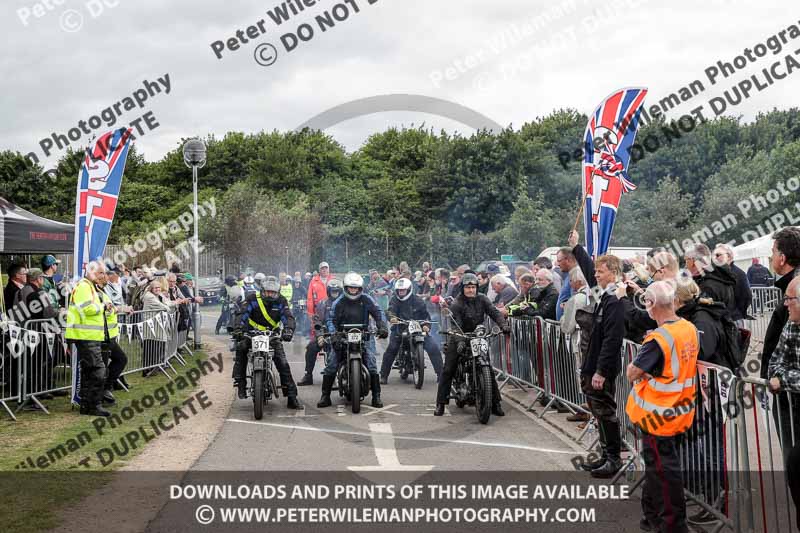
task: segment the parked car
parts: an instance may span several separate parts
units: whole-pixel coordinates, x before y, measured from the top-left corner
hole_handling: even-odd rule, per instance
[[[198,285],[199,296],[204,297],[203,305],[220,303],[221,293],[223,289],[223,283],[219,278],[213,277],[207,277],[205,278],[200,278]]]

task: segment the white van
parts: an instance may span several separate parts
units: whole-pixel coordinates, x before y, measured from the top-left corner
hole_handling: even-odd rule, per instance
[[[640,247],[611,247],[607,252],[607,254],[616,256],[623,260],[636,258],[637,256],[646,257],[646,253],[652,248]],[[548,247],[541,252],[537,257],[546,257],[551,260],[554,265],[556,264],[556,256],[560,247]]]

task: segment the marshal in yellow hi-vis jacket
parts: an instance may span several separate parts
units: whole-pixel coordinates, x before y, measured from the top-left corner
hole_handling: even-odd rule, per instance
[[[649,434],[660,436],[673,436],[686,431],[692,424],[694,415],[696,394],[696,367],[699,344],[698,332],[694,325],[685,319],[680,319],[674,322],[666,323],[649,334],[644,340],[643,345],[650,341],[656,342],[664,355],[664,367],[661,376],[642,379],[634,384],[627,400],[626,411],[632,422]]]

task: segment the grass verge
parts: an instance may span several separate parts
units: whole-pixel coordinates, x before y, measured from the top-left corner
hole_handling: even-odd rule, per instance
[[[92,417],[81,416],[71,408],[67,397],[60,397],[44,402],[51,415],[38,412],[19,412],[17,422],[7,419],[0,421],[0,510],[0,523],[4,531],[35,532],[56,527],[59,509],[78,501],[111,480],[111,472],[125,465],[146,447],[146,436],[155,437],[157,432],[166,433],[174,426],[191,418],[192,410],[185,403],[197,392],[198,364],[208,358],[202,351],[196,351],[185,367],[177,366],[178,376],[173,376],[173,383],[161,373],[147,379],[136,373],[126,376],[132,390],[115,392],[117,404],[107,409],[119,417],[107,419],[103,426]],[[142,406],[147,397],[155,402],[150,408]],[[192,404],[199,413],[198,399],[194,398]]]

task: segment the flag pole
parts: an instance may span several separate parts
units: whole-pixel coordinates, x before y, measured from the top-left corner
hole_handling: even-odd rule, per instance
[[[580,204],[578,213],[572,230],[573,232],[577,231],[577,228],[579,224],[581,216],[582,215],[585,204],[585,200],[586,199],[582,198]]]

